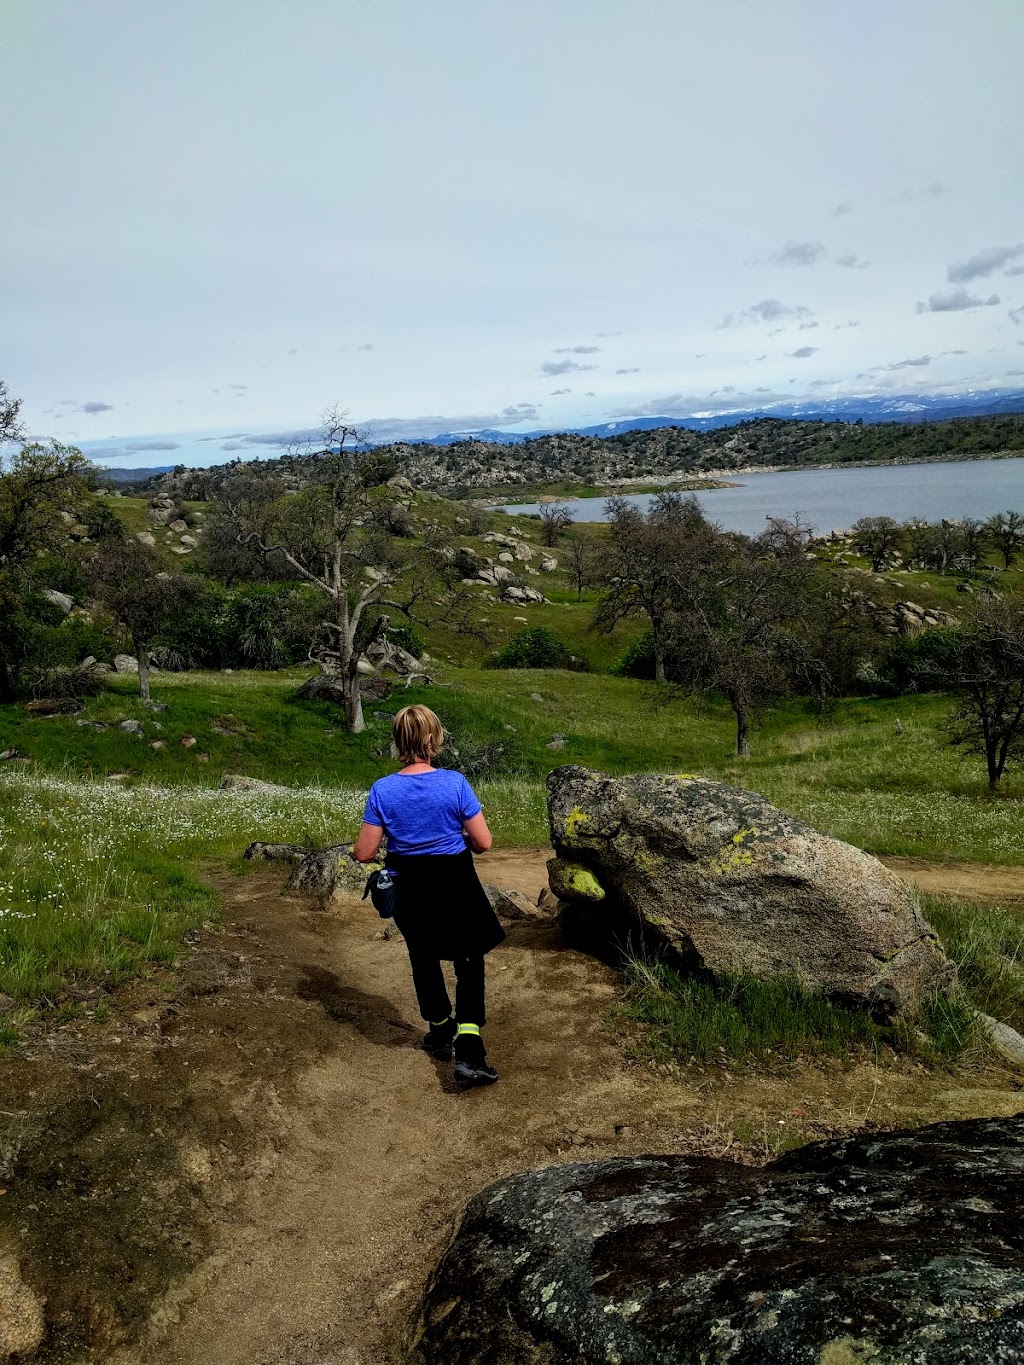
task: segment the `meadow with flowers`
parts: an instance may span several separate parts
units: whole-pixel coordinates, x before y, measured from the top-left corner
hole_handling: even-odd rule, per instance
[[[369,782],[390,768],[389,714],[408,699],[435,706],[451,731],[449,761],[464,766],[479,791],[499,844],[533,847],[547,842],[544,774],[559,763],[575,762],[612,772],[696,770],[760,792],[812,825],[874,852],[1009,866],[1024,864],[1024,792],[1017,777],[997,799],[987,793],[980,773],[952,753],[941,734],[942,699],[923,697],[852,700],[825,721],[797,704],[777,710],[759,733],[752,758],[738,761],[730,752],[730,719],[723,709],[677,701],[660,705],[654,689],[613,676],[534,670],[500,673],[458,669],[428,687],[400,691],[370,717],[366,733],[352,736],[338,727],[328,703],[295,703],[292,673],[162,674],[153,689],[164,711],[144,710],[129,680],[117,679],[78,716],[32,720],[19,707],[0,708],[0,746],[17,747],[20,760],[0,765],[0,991],[11,1002],[0,1025],[0,1044],[13,1041],[34,1010],[74,1011],[83,997],[175,959],[186,935],[218,912],[203,873],[216,866],[244,867],[239,856],[254,839],[320,847],[354,838]],[[225,770],[283,783],[288,792],[218,791]],[[144,733],[132,735],[116,728],[121,719],[139,719]],[[954,918],[958,940],[973,941],[962,916]]]

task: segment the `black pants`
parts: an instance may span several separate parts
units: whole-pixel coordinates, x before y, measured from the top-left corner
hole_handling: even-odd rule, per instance
[[[446,984],[441,959],[410,947],[409,952],[414,984],[421,1015],[427,1022],[440,1022],[451,1014],[451,1001]],[[482,1026],[485,1022],[485,966],[483,954],[453,960],[456,979],[456,1020],[461,1023],[472,1023]]]

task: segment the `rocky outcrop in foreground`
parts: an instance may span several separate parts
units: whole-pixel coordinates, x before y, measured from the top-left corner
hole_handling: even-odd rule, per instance
[[[795,978],[810,990],[887,1015],[915,1008],[924,997],[952,983],[953,970],[907,885],[875,859],[784,814],[759,795],[687,774],[611,777],[569,765],[549,773],[549,816],[556,858],[549,863],[551,890],[565,902],[601,904],[612,931],[621,932],[638,921],[684,955],[695,955],[712,972]]]
[[[944,1365],[954,1362],[1006,1362],[1024,1359],[1024,1117],[942,1124],[911,1132],[810,1145],[761,1170],[706,1158],[663,1156],[569,1165],[524,1173],[491,1186],[473,1199],[425,1297],[408,1365],[604,1365],[674,1365],[727,1361],[739,1365]]]

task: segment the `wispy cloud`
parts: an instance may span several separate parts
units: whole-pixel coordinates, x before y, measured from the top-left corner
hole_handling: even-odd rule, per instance
[[[813,310],[803,305],[788,305],[775,298],[767,298],[751,305],[738,314],[726,314],[716,328],[721,329],[752,322],[772,322],[791,319],[813,318]]]
[[[769,263],[786,266],[808,266],[813,265],[820,261],[826,255],[826,249],[822,241],[800,242],[789,241],[766,259]]]
[[[1019,244],[1015,246],[985,248],[963,262],[951,264],[947,270],[947,280],[951,283],[967,283],[975,279],[989,276],[1006,263],[1024,254],[1024,245]]]
[[[930,365],[932,358],[929,354],[913,358],[907,358],[898,362],[892,363],[882,368],[888,371],[895,371],[907,369],[914,369]]]
[[[848,201],[843,201],[834,208],[833,212],[834,216],[844,216],[854,212],[854,205]]]
[[[1000,297],[994,294],[986,298],[970,295],[963,286],[933,293],[926,302],[918,302],[915,309],[919,313],[938,313],[962,311],[989,306],[994,306],[1000,304]]]
[[[1024,316],[1024,305],[1015,309],[1009,309],[1008,314],[1011,321],[1016,325],[1020,325]]]
[[[614,372],[618,375],[635,374],[641,372],[639,367],[629,367],[627,368],[619,368]]]
[[[841,268],[859,269],[869,268],[871,262],[859,258],[852,250],[848,250],[837,255],[834,259],[834,263]]]
[[[571,394],[573,390],[570,388],[560,388],[550,392],[550,396],[561,396]]]
[[[803,359],[808,358],[818,351],[820,348],[812,346],[803,346],[788,354],[792,358],[796,358]]]
[[[115,405],[96,400],[91,400],[81,404],[79,409],[83,414],[94,415],[113,410]]]
[[[934,181],[922,187],[904,189],[897,197],[903,200],[910,201],[933,198],[947,193],[946,187],[939,182]]]
[[[586,355],[598,353],[601,348],[591,345],[577,345],[571,346],[555,348],[554,354],[569,354]]]
[[[580,364],[574,361],[567,360],[563,361],[544,361],[540,368],[541,375],[545,377],[555,377],[569,373],[593,370],[598,367],[592,364],[586,365]]]
[[[622,331],[604,331],[593,334],[599,338],[611,338],[623,335]]]
[[[837,324],[834,325],[833,330],[842,330],[855,328],[860,326],[861,324],[859,320],[850,320],[845,323]]]
[[[1003,272],[1005,276],[1010,277],[1024,275],[1024,265],[1020,265],[1011,267]]]

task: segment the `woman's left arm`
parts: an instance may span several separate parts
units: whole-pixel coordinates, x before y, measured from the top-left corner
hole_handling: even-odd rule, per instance
[[[379,850],[383,835],[383,827],[363,821],[357,839],[352,849],[352,855],[357,862],[364,863],[372,861],[376,856]]]

